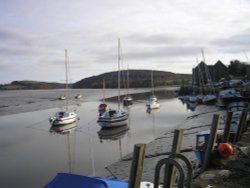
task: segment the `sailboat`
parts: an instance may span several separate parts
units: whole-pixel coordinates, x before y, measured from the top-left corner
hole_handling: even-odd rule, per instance
[[[75,110],[74,111],[70,111],[68,108],[68,99],[67,95],[68,89],[68,57],[67,50],[65,50],[65,62],[66,84],[66,92],[65,90],[66,103],[65,110],[60,111],[55,113],[54,117],[53,117],[49,119],[51,124],[59,126],[69,124],[75,122],[77,119],[77,114]]]
[[[217,98],[217,96],[213,93],[215,93],[214,88],[212,84],[211,76],[208,68],[206,62],[203,49],[201,49],[202,54],[204,62],[204,66],[207,80],[208,87],[213,90],[212,91],[212,93],[210,90],[210,93],[205,95],[202,100],[204,104],[214,104],[216,102]]]
[[[146,104],[147,108],[150,109],[156,109],[160,107],[160,105],[157,98],[154,93],[154,89],[153,76],[153,70],[151,73],[151,80],[152,94],[148,100]]]
[[[120,39],[118,39],[118,109],[116,110],[110,109],[106,111],[98,117],[98,121],[97,121],[100,126],[105,128],[109,128],[123,126],[127,124],[128,117],[128,113],[120,109],[120,63],[121,59],[120,48]]]
[[[108,110],[108,105],[106,104],[105,97],[105,79],[103,79],[103,97],[102,102],[98,107],[98,111],[100,116],[101,115],[106,111]]]
[[[123,100],[123,104],[124,106],[128,106],[133,104],[133,99],[129,93],[129,86],[130,88],[129,83],[129,68],[127,71],[127,81],[126,79],[127,83],[127,93]]]

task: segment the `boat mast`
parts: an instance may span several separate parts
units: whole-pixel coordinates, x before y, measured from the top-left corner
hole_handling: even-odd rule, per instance
[[[105,78],[103,78],[103,103],[105,103]]]
[[[215,93],[214,86],[213,88],[211,76],[207,65],[206,62],[204,52],[202,48],[201,47],[201,51],[203,59],[205,65],[204,69],[205,67],[205,71],[207,80],[208,87],[211,88],[212,86],[212,92]]]
[[[118,109],[120,109],[120,63],[121,59],[120,50],[120,38],[118,38]]]
[[[129,94],[129,86],[130,88],[129,81],[129,66],[127,64],[127,98]]]
[[[151,72],[151,85],[152,91],[152,95],[154,95],[154,85],[153,81],[154,83],[153,78],[153,69]]]
[[[66,89],[65,93],[66,101],[66,110],[68,110],[68,53],[66,48],[65,50],[65,68],[66,82]]]

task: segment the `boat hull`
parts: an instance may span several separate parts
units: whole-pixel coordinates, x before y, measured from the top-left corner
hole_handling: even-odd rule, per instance
[[[65,125],[52,125],[50,129],[50,132],[53,132],[61,134],[71,133],[70,132],[76,129],[77,125],[77,124],[76,122],[72,122],[74,123],[70,123]]]
[[[133,100],[131,99],[124,99],[123,101],[123,105],[126,106],[132,105],[133,104]]]
[[[124,112],[122,112],[119,114],[118,115],[110,116],[110,112],[105,112],[103,115],[99,116],[97,123],[102,127],[105,128],[109,128],[122,126],[127,125],[128,121],[127,122],[128,118],[128,114]]]
[[[152,104],[146,104],[147,108],[152,109],[157,109],[161,106],[160,105],[159,103],[156,103]]]
[[[52,125],[63,125],[72,124],[70,123],[76,122],[77,118],[78,117],[74,117],[74,118],[59,120],[61,119],[55,119],[52,123]]]
[[[77,114],[74,112],[58,112],[54,117],[50,119],[51,124],[55,126],[64,125],[70,124],[76,122],[77,120]]]

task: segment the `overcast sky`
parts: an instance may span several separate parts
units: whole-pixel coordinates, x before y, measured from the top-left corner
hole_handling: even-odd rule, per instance
[[[237,59],[241,61],[246,61],[250,55],[250,0],[128,0],[0,0],[0,83],[8,83],[14,80],[31,80],[55,82],[64,82],[65,78],[64,72],[64,50],[67,49],[69,57],[71,81],[75,82],[83,78],[103,73],[117,70],[117,38],[121,39],[123,67],[133,69],[150,69],[180,73],[191,73],[192,68],[197,64],[195,59],[202,60],[201,47],[204,51],[207,64],[213,64],[219,59],[227,66],[231,60]]]

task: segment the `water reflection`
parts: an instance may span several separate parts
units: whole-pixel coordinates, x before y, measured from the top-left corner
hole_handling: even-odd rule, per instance
[[[52,133],[63,134],[68,134],[72,132],[76,129],[77,125],[76,121],[75,123],[74,121],[73,123],[64,125],[58,125],[60,126],[56,125],[52,125],[50,128],[50,132]]]
[[[180,100],[184,106],[185,103],[187,110],[194,111],[195,111],[196,107],[197,107],[197,103],[193,102],[191,102],[183,100],[180,99]]]
[[[195,111],[195,110],[197,106],[197,104],[196,103],[188,102],[187,104],[186,102],[187,108],[188,110]]]
[[[122,126],[113,128],[103,128],[97,132],[99,138],[101,143],[104,141],[102,140],[117,140],[123,138],[125,136],[129,129],[129,126],[128,125],[124,125],[126,126]]]
[[[133,99],[133,104],[138,102],[141,102],[146,100],[151,96],[152,92],[150,91],[144,92],[146,91],[140,93],[136,93],[130,94]],[[159,100],[163,99],[167,99],[174,98],[175,96],[172,90],[169,90],[164,89],[160,90],[155,90],[155,94]],[[111,98],[106,98],[106,101],[111,102],[115,102],[117,101],[117,97],[109,97]],[[124,97],[127,95],[123,95],[120,97]]]
[[[153,109],[147,108],[146,111],[148,114],[154,114],[160,111],[159,107],[158,109]]]
[[[59,135],[67,136],[67,146],[68,164],[68,173],[72,173],[74,168],[75,149],[76,139],[76,130],[77,124],[75,121],[74,123],[68,124],[61,126],[63,125],[58,126],[52,125],[50,128],[50,133],[53,133]],[[72,146],[73,144],[73,148]]]

